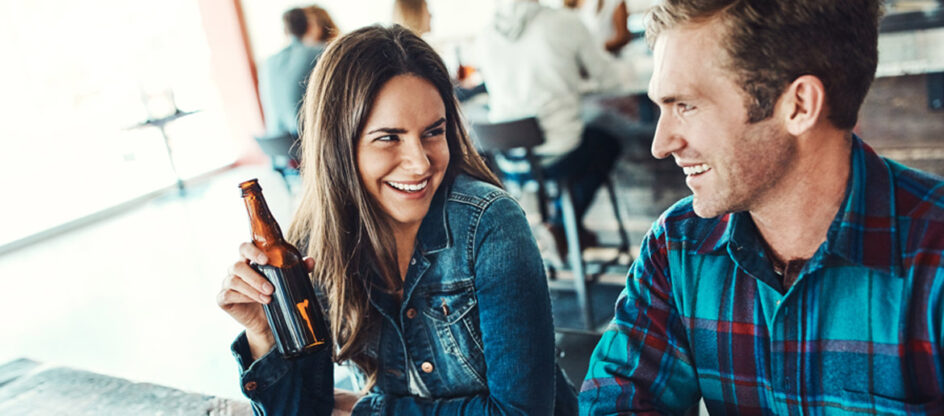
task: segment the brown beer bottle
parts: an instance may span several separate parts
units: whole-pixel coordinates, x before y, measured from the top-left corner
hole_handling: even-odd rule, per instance
[[[266,254],[268,261],[267,265],[249,264],[258,272],[267,278],[274,288],[270,303],[263,306],[277,346],[283,357],[291,358],[312,352],[323,347],[328,339],[322,309],[315,295],[300,253],[297,248],[285,241],[278,225],[267,206],[257,179],[252,179],[239,184],[248,213],[251,227],[253,244]]]

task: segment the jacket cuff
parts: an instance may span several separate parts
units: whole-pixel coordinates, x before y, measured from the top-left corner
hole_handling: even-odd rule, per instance
[[[282,358],[277,348],[273,348],[257,360],[253,361],[245,332],[242,332],[231,345],[231,351],[239,364],[241,388],[244,395],[249,398],[255,400],[255,396],[260,392],[275,384],[288,373],[291,367],[290,363]]]
[[[352,416],[361,416],[380,415],[384,414],[385,402],[384,396],[379,394],[368,394],[357,401],[352,411]]]

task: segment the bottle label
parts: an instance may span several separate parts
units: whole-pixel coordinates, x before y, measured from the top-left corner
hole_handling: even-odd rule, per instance
[[[272,302],[263,306],[277,344],[283,356],[290,357],[297,356],[308,352],[314,347],[324,344],[327,338],[327,332],[321,309],[308,278],[308,274],[300,264],[287,268],[279,268],[267,265],[251,265],[273,285]]]

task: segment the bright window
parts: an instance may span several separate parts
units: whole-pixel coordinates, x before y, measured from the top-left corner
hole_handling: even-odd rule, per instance
[[[0,176],[7,184],[0,214],[0,246],[174,184],[176,182],[160,131],[156,127],[131,128],[147,119],[168,116],[176,106],[185,111],[200,110],[170,123],[166,127],[178,173],[186,179],[231,163],[234,159],[233,143],[222,116],[215,84],[210,80],[209,53],[196,2],[185,0],[169,0],[158,2],[130,2],[119,0],[96,0],[89,2],[50,0],[39,2],[12,1],[0,3],[0,52],[6,58],[0,76],[2,86],[0,136],[4,147],[0,155]]]

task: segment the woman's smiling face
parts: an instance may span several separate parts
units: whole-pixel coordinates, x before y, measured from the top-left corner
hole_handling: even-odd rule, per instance
[[[410,230],[417,229],[428,211],[433,197],[443,180],[450,156],[446,136],[446,109],[441,97],[435,87],[425,79],[412,75],[406,74],[393,77],[381,88],[377,95],[357,144],[357,164],[360,177],[368,193],[382,208],[395,230]]]

